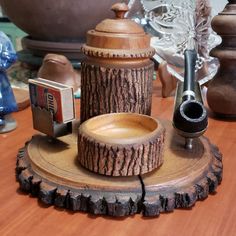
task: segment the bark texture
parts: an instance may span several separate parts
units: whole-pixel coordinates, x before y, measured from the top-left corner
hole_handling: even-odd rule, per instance
[[[153,78],[153,63],[151,60],[148,65],[138,68],[120,68],[102,67],[84,62],[82,65],[82,71],[81,75],[82,79],[81,84],[81,123],[92,117],[102,114],[124,112],[130,112],[151,115],[152,82]]]
[[[141,143],[125,145],[107,144],[99,142],[92,138],[84,134],[79,133],[78,138],[78,156],[80,164],[91,171],[97,173],[110,176],[131,176],[143,174],[147,173],[159,167],[163,164],[163,155],[165,136],[165,129],[162,127],[154,136],[145,142]]]
[[[126,216],[141,212],[145,216],[150,217],[157,216],[163,212],[170,212],[177,208],[189,208],[193,207],[196,201],[205,199],[210,194],[214,194],[218,185],[221,183],[223,171],[222,156],[217,147],[202,137],[201,140],[206,140],[207,142],[204,141],[204,150],[208,150],[208,163],[194,179],[185,177],[183,182],[169,184],[169,180],[171,176],[162,175],[166,180],[160,189],[160,181],[156,181],[150,186],[146,183],[145,178],[155,173],[155,171],[148,175],[139,176],[140,185],[134,186],[134,181],[127,181],[127,178],[122,177],[126,183],[127,187],[121,189],[116,186],[115,182],[117,178],[115,177],[102,176],[107,179],[107,185],[102,187],[99,183],[101,180],[101,175],[96,175],[88,171],[83,170],[80,174],[82,179],[89,179],[94,178],[92,184],[87,183],[78,183],[78,187],[71,187],[70,184],[61,184],[61,179],[56,176],[57,181],[42,177],[35,170],[31,160],[32,150],[28,143],[24,148],[20,149],[17,156],[16,171],[16,177],[21,190],[38,197],[44,204],[53,205],[75,211],[81,211],[96,214],[115,216]],[[58,152],[59,159],[64,158],[68,161],[67,156],[60,155]],[[167,149],[163,156],[166,160],[166,155],[170,155]],[[36,153],[38,159],[42,154]],[[189,175],[191,175],[191,163],[190,165]],[[73,160],[74,165],[78,164]],[[182,159],[183,155],[178,158]],[[29,144],[33,144],[31,140]],[[168,132],[166,139],[168,139]],[[134,177],[127,177],[132,179]]]
[[[208,197],[209,194],[214,194],[219,184],[221,183],[222,179],[223,172],[222,155],[219,151],[218,147],[212,144],[208,141],[210,149],[211,149],[212,161],[208,167],[207,171],[202,173],[196,181],[189,183],[181,188],[175,188],[175,186],[171,186],[168,188],[162,190],[164,191],[155,191],[155,187],[152,192],[152,190],[147,190],[144,198],[142,212],[144,216],[150,217],[157,216],[163,212],[171,212],[178,208],[189,208],[193,207],[197,200],[203,200]]]
[[[97,215],[106,215],[120,217],[132,215],[141,212],[142,198],[142,192],[133,190],[134,191],[118,191],[111,188],[103,189],[91,189],[90,186],[84,185],[83,187],[73,188],[66,186],[60,185],[42,177],[36,173],[34,171],[28,158],[29,158],[27,151],[27,143],[26,147],[19,150],[17,157],[16,170],[16,178],[22,191],[29,193],[33,196],[37,196],[42,203],[46,205],[53,205],[60,208],[64,208],[73,211],[77,211],[86,212]]]

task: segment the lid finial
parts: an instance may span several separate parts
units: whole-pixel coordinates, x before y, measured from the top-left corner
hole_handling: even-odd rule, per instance
[[[123,3],[117,3],[113,5],[112,4],[111,10],[115,12],[117,20],[118,19],[124,19],[125,17],[125,13],[129,11],[129,8],[127,4]]]

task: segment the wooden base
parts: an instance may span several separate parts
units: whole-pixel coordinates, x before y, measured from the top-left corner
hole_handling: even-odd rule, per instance
[[[167,131],[164,155],[164,164],[157,170],[145,175],[135,177],[109,177],[95,174],[86,170],[80,166],[77,160],[77,141],[75,135],[67,136],[53,141],[44,136],[35,136],[18,153],[17,160],[16,174],[22,190],[28,192],[42,200],[45,204],[53,204],[58,207],[62,207],[75,211],[82,211],[97,214],[116,216],[124,216],[142,212],[144,216],[157,216],[161,212],[166,212],[174,210],[176,208],[187,208],[192,207],[197,200],[201,200],[207,197],[209,193],[213,193],[222,179],[222,157],[218,149],[209,142],[206,138],[202,137],[194,141],[194,148],[190,151],[184,149],[184,140],[175,133],[170,123],[165,121],[164,125]]]
[[[219,69],[214,77],[212,81],[209,85],[207,93],[207,100],[209,107],[214,113],[220,117],[229,118],[236,118],[236,84],[235,75],[236,71],[235,67],[236,59],[236,29],[235,31],[236,23],[236,1],[232,0],[229,0],[223,11],[213,18],[211,24],[212,24],[212,28],[218,35],[222,37],[222,41],[220,45],[219,45],[210,52],[210,56],[217,58],[219,61],[220,65]]]

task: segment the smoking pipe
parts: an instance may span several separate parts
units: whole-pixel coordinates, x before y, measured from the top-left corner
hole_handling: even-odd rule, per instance
[[[186,139],[185,148],[189,149],[193,149],[193,139],[198,137],[202,135],[206,131],[208,123],[208,119],[207,112],[203,104],[201,89],[199,83],[195,79],[195,69],[197,57],[197,54],[195,50],[191,50],[187,49],[184,54],[185,60],[185,69],[184,82],[178,82],[175,101],[175,107],[173,119],[173,127],[177,130],[178,134]]]

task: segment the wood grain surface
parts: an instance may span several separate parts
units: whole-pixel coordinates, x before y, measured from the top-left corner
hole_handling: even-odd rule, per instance
[[[210,108],[220,117],[232,117],[236,118],[236,87],[235,72],[236,54],[235,50],[236,46],[236,32],[235,28],[236,12],[236,2],[231,0],[226,6],[224,10],[216,16],[213,19],[211,23],[213,29],[218,35],[222,37],[222,41],[220,45],[213,49],[210,53],[211,57],[215,57],[220,61],[220,66],[218,71],[213,80],[209,83],[207,96],[207,100]]]
[[[197,203],[195,207],[191,210],[177,210],[173,213],[163,214],[159,217],[151,218],[145,218],[140,215],[136,215],[132,217],[122,218],[116,219],[108,217],[93,216],[85,213],[74,213],[53,207],[47,207],[37,201],[36,199],[24,194],[18,190],[19,186],[15,179],[15,172],[16,156],[18,151],[31,136],[36,133],[32,128],[31,113],[29,108],[14,115],[18,123],[18,128],[13,132],[6,134],[0,136],[1,157],[0,178],[1,193],[0,194],[0,235],[85,235],[95,236],[100,235],[113,235],[117,236],[124,235],[183,235],[181,236],[189,235],[234,236],[236,231],[236,206],[235,202],[236,188],[236,174],[235,170],[236,162],[236,122],[232,121],[216,120],[210,116],[209,123],[209,127],[206,135],[211,141],[218,146],[223,154],[224,174],[222,183],[217,189],[217,193],[203,201]],[[173,105],[173,98],[161,98],[161,89],[159,85],[155,83],[153,98],[153,115],[165,119],[172,119]],[[77,107],[79,111],[79,103]]]
[[[153,62],[149,61],[148,62],[132,66],[130,68],[120,68],[115,64],[113,64],[106,66],[99,65],[99,66],[93,64],[94,62],[87,61],[82,63],[81,75],[82,73],[81,82],[81,116],[80,120],[83,122],[92,117],[103,114],[122,112],[131,112],[149,115],[151,114],[151,107],[153,71]],[[124,67],[126,66],[125,60],[123,66]]]
[[[91,172],[79,165],[80,156],[87,152],[84,148],[78,148],[78,155],[76,146],[77,140],[76,131],[71,135],[67,135],[56,140],[53,140],[43,135],[34,135],[30,141],[26,143],[25,147],[20,149],[17,156],[16,175],[21,190],[39,198],[43,203],[70,210],[86,212],[96,215],[107,215],[117,217],[121,217],[140,213],[147,217],[157,216],[161,213],[166,212],[170,212],[177,208],[190,208],[194,206],[197,200],[203,200],[208,197],[208,194],[214,194],[218,186],[222,180],[222,156],[217,147],[213,145],[204,137],[194,140],[193,149],[190,151],[184,148],[184,139],[178,137],[174,131],[170,121],[162,120],[163,125],[167,131],[163,151],[164,164],[160,167],[146,174],[138,176],[119,176],[119,177],[99,175]],[[108,121],[107,117],[114,117],[114,114],[108,114],[101,117],[96,117],[84,123],[80,127],[80,132],[86,130],[84,126],[88,125],[90,130],[95,130],[93,122],[97,123],[97,119],[102,119]],[[105,162],[109,162],[105,168],[119,171],[117,158],[113,155],[111,160],[102,161],[102,166]],[[97,166],[97,161],[107,157],[102,150],[99,159],[94,151],[87,162],[92,162],[94,158],[96,161],[94,166]],[[136,168],[139,156],[138,156],[135,161],[131,160],[128,169],[135,173]],[[134,150],[140,150],[139,144],[140,140],[134,140],[135,146],[131,145]],[[85,143],[91,154],[94,146],[89,143]],[[124,115],[128,121],[128,114],[121,114],[116,114],[119,118]],[[162,133],[163,127],[158,127],[157,134]],[[146,156],[151,159],[154,149]],[[131,115],[137,120],[141,116]],[[122,162],[122,158],[118,156],[118,161]],[[100,141],[107,139],[100,136]],[[79,141],[78,147],[84,144]],[[112,164],[110,169],[108,167],[111,162],[116,164]],[[156,137],[151,134],[151,138]],[[95,145],[100,147],[100,143]],[[110,146],[109,142],[105,146]],[[141,121],[143,126],[144,120]],[[123,162],[127,164],[127,160]],[[118,147],[114,148],[116,151]]]
[[[165,139],[165,129],[161,122],[151,117],[139,114],[127,113],[115,113],[111,114],[106,114],[92,118],[81,124],[78,134],[78,159],[81,165],[95,173],[97,173],[109,176],[131,176],[143,174],[150,172],[159,167],[163,164],[163,154]]]
[[[102,114],[122,112],[130,112],[151,115],[151,110],[152,86],[154,63],[150,60],[156,51],[150,45],[150,35],[146,33],[140,25],[130,19],[125,19],[125,14],[130,8],[124,3],[116,3],[111,8],[117,17],[114,19],[106,19],[99,23],[95,28],[87,32],[86,43],[81,49],[86,58],[81,64],[81,116],[80,121],[83,122],[92,117]]]

